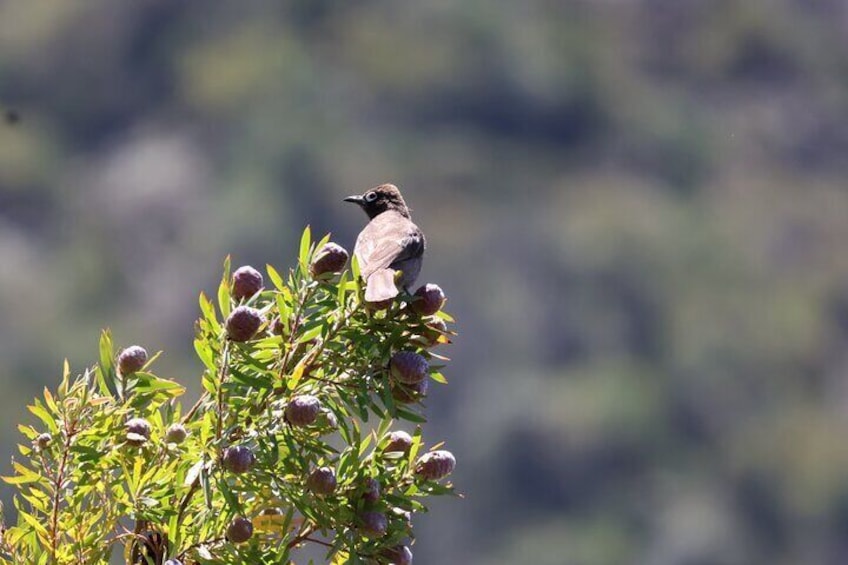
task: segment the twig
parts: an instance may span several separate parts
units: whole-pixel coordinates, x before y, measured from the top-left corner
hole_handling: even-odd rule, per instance
[[[307,540],[310,535],[314,532],[314,525],[307,525],[303,531],[290,541],[287,545],[287,549],[291,549],[302,543],[302,542]]]
[[[61,491],[65,478],[65,473],[69,456],[71,440],[75,435],[66,418],[64,427],[65,433],[65,440],[63,446],[63,454],[59,469],[54,477],[54,491],[50,533],[51,537],[51,553],[54,563],[57,559],[58,539],[58,526],[59,508]]]

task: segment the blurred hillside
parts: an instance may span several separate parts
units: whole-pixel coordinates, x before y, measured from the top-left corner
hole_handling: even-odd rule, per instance
[[[118,342],[167,351],[159,367],[197,389],[191,338],[198,290],[215,288],[223,256],[232,252],[235,264],[291,265],[300,231],[308,223],[350,248],[366,218],[340,199],[386,180],[400,185],[430,243],[422,280],[440,283],[459,322],[449,386],[431,391],[429,435],[445,437],[460,462],[455,479],[467,499],[439,502],[431,515],[417,517],[416,564],[616,565],[843,564],[848,560],[848,216],[848,5],[842,0],[573,0],[390,2],[386,0],[265,2],[0,0],[0,103],[21,116],[0,124],[0,403],[0,453],[11,454],[26,402],[43,386],[55,386],[64,356],[79,370],[95,359],[98,330],[111,325]]]

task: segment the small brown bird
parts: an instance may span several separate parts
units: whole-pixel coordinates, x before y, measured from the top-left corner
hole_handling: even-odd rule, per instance
[[[409,210],[397,187],[391,184],[383,184],[367,191],[361,195],[346,197],[345,201],[358,204],[366,213],[371,220],[358,236],[354,251],[360,266],[361,275],[366,282],[365,300],[369,302],[379,302],[391,299],[398,295],[400,287],[408,291],[417,278],[421,269],[423,254],[425,250],[425,238],[422,232],[411,220]]]

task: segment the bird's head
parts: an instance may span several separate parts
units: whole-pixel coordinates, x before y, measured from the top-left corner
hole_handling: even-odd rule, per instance
[[[365,211],[369,218],[373,218],[382,213],[389,210],[393,210],[398,212],[405,217],[409,217],[409,210],[398,188],[392,184],[383,184],[371,189],[360,195],[348,196],[344,201],[354,203],[358,205]]]

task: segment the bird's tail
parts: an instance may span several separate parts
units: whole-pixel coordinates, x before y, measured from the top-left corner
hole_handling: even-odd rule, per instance
[[[366,283],[365,298],[366,302],[379,302],[392,299],[399,294],[398,290],[395,283],[395,272],[393,269],[385,268],[376,271],[369,276]]]

